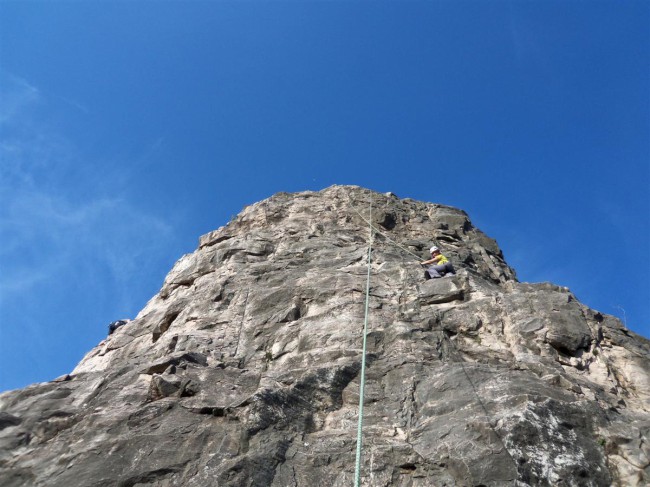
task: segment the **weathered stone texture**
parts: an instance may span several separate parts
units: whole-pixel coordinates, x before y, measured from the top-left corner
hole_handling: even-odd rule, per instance
[[[318,486],[353,485],[368,243],[369,202],[372,198],[372,221],[378,231],[373,240],[364,431],[362,481],[367,486],[578,486],[647,485],[650,480],[650,342],[626,329],[619,321],[584,307],[567,289],[550,284],[520,284],[495,242],[473,226],[464,211],[373,192],[357,187],[335,186],[319,192],[280,194],[246,208],[231,223],[200,238],[198,250],[179,259],[158,292],[136,318],[90,351],[69,377],[0,395],[0,476],[3,486]],[[427,258],[427,248],[435,241],[459,270],[456,277],[425,281],[418,261]]]

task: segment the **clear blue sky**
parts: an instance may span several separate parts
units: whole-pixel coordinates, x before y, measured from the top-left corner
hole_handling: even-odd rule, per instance
[[[477,226],[497,240],[521,281],[549,281],[569,287],[585,305],[623,318],[631,330],[650,337],[650,3],[646,1],[371,1],[42,2],[0,0],[0,391],[52,379],[70,371],[87,351],[105,337],[108,322],[135,315],[156,292],[177,258],[196,249],[198,237],[224,224],[243,207],[280,191],[318,190],[333,184],[353,184],[384,192],[463,208]]]

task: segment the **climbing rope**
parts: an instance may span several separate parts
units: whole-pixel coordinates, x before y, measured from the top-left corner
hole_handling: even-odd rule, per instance
[[[383,232],[375,227],[370,220],[365,218],[351,203],[350,206],[355,213],[367,223],[368,223],[371,229],[399,248],[404,251],[415,257],[419,261],[421,261],[421,257],[409,250],[402,246],[387,235]]]
[[[373,228],[370,224],[369,233],[369,241],[367,263],[367,281],[366,286],[365,309],[363,336],[362,358],[361,371],[359,401],[359,406],[356,455],[355,474],[355,487],[360,487],[361,462],[362,444],[363,405],[364,405],[365,374],[367,335],[369,302],[370,277],[371,271],[371,257],[373,238]],[[372,198],[369,206],[370,219],[372,215]]]
[[[362,219],[368,224],[370,233],[368,253],[368,264],[366,294],[364,326],[363,337],[363,352],[360,389],[359,414],[357,436],[357,446],[355,472],[355,487],[360,487],[360,471],[362,443],[363,403],[364,399],[365,377],[366,345],[370,281],[371,263],[371,253],[373,238],[373,231],[378,234],[382,235],[385,239],[400,249],[414,257],[420,262],[422,257],[402,246],[372,224],[372,199],[370,205],[369,219],[365,218],[354,206],[350,199],[350,208]],[[475,385],[464,365],[464,361],[458,349],[442,329],[443,340],[446,338],[458,361],[468,381],[477,400],[484,412],[489,425],[492,430],[500,442],[503,448],[512,461],[515,467],[515,471],[518,471],[518,465],[514,458],[506,446],[503,437],[499,434],[483,401],[479,394]]]

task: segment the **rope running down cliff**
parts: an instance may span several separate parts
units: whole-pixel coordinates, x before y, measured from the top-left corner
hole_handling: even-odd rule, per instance
[[[355,487],[359,487],[360,471],[361,442],[363,387],[365,384],[365,365],[367,324],[370,276],[371,251],[372,247],[373,231],[381,235],[392,244],[407,253],[416,258],[418,262],[421,262],[421,257],[402,246],[372,224],[372,199],[370,206],[370,214],[368,219],[363,216],[354,206],[350,197],[350,208],[362,219],[369,225],[370,231],[370,238],[368,254],[368,271],[366,295],[366,310],[364,328],[362,370],[360,399],[358,432],[357,443],[357,460],[355,472]],[[478,392],[474,383],[465,367],[463,359],[457,347],[451,340],[444,330],[442,330],[443,340],[446,339],[454,353],[466,377],[477,400],[484,412],[489,425],[492,430],[499,440],[503,448],[514,464],[515,470],[518,474],[518,465],[514,458],[506,446],[503,438],[497,431],[490,414]]]
[[[360,487],[360,482],[362,443],[363,406],[364,402],[365,376],[366,354],[368,320],[369,302],[370,279],[371,273],[371,260],[373,237],[373,232],[372,225],[370,225],[369,232],[369,241],[367,261],[367,276],[364,320],[363,337],[362,360],[360,386],[358,424],[356,458],[355,467],[355,487]],[[372,199],[370,199],[369,212],[371,218],[372,212]]]
[[[409,250],[402,246],[376,227],[372,224],[371,220],[367,219],[355,208],[350,200],[350,208],[361,218],[369,225],[372,230],[380,235],[397,247],[415,257],[420,263],[421,257]]]

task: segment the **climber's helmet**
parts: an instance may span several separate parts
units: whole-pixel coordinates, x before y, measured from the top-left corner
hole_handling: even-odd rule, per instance
[[[435,246],[434,246],[430,248],[430,253],[432,254],[436,252],[439,252],[439,248]]]

